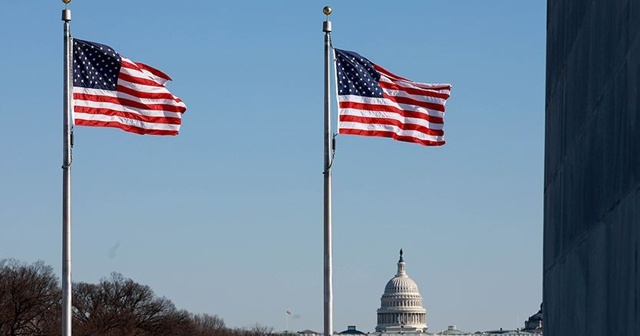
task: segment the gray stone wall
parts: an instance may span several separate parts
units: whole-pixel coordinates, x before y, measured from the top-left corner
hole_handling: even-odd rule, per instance
[[[544,280],[543,291],[545,336],[584,335],[640,335],[640,276],[639,272],[640,218],[640,0],[547,0],[546,134],[545,139],[544,217]]]

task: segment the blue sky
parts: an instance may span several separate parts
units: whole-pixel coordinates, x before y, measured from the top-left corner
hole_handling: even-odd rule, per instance
[[[399,75],[421,82],[447,82],[453,85],[445,119],[446,146],[434,148],[380,138],[338,136],[333,176],[334,327],[338,332],[354,324],[362,331],[373,331],[384,285],[395,274],[399,248],[404,248],[408,273],[421,288],[430,331],[440,331],[452,323],[467,331],[522,327],[524,319],[538,310],[542,297],[542,247],[545,44],[546,1],[477,0],[388,2],[384,1],[229,1],[72,1],[72,36],[109,45],[128,58],[158,67],[174,79],[167,87],[188,105],[179,137],[138,136],[115,129],[76,127],[72,173],[73,281],[95,282],[114,271],[150,286],[159,295],[192,312],[220,315],[230,327],[249,327],[257,323],[276,328],[322,330],[323,290],[323,177],[323,6],[332,5],[333,42],[336,47],[355,51]],[[43,260],[61,274],[62,104],[62,2],[27,0],[6,2],[0,14],[5,33],[0,61],[0,110],[5,122],[0,163],[0,258],[14,258],[26,262]],[[290,309],[297,317],[285,322],[285,310]]]

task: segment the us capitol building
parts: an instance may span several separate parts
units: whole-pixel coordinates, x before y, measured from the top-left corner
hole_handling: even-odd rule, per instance
[[[440,335],[466,335],[470,336],[491,335],[501,335],[506,336],[519,335],[542,336],[542,304],[539,311],[527,320],[523,329],[513,330],[499,330],[479,332],[465,332],[457,330],[455,326],[449,326],[446,330],[434,333],[427,333],[427,327],[426,310],[423,306],[423,300],[416,283],[407,274],[402,248],[397,266],[397,274],[387,282],[381,300],[381,305],[377,312],[377,325],[375,329],[375,334],[381,336],[394,336],[400,334],[426,334],[435,336]],[[340,334],[351,334],[358,331],[352,326]]]
[[[419,332],[427,332],[426,315],[426,310],[423,306],[423,301],[417,285],[406,273],[406,265],[403,258],[403,252],[401,248],[400,256],[397,266],[397,273],[392,279],[388,281],[385,287],[384,293],[381,298],[381,306],[377,311],[377,321],[376,332],[386,333],[387,332],[404,332],[408,331]]]
[[[427,332],[427,312],[423,305],[423,300],[416,283],[407,274],[402,248],[397,266],[397,274],[387,282],[381,299],[381,304],[377,312],[377,323],[374,333],[367,333],[357,330],[355,326],[348,326],[348,330],[336,334],[357,336],[362,335],[385,336],[414,335],[412,336],[427,335],[433,336],[446,335],[477,336],[492,335],[513,336],[517,335],[526,336],[542,336],[542,305],[537,313],[531,316],[525,323],[524,328],[516,330],[502,330],[467,332],[457,330],[455,326],[449,326],[447,330],[435,332]],[[314,336],[322,334],[308,330],[297,332],[301,336]]]

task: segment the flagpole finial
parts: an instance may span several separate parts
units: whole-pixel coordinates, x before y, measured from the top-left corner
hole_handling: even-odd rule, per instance
[[[70,0],[63,0],[61,1],[65,4],[65,8],[62,11],[62,17],[61,19],[66,22],[72,21],[71,20],[71,12],[68,7],[68,4],[72,1]]]
[[[332,12],[332,11],[331,7],[327,6],[326,5],[323,9],[323,12],[326,16],[326,18],[324,22],[323,23],[323,32],[328,33],[332,32],[331,21],[329,21],[329,16]]]

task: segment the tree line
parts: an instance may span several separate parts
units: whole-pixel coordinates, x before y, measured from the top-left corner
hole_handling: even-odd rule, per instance
[[[257,325],[250,329],[227,328],[222,318],[215,315],[191,313],[185,310],[179,310],[168,298],[156,296],[149,286],[140,284],[118,273],[113,273],[96,284],[79,282],[72,285],[72,330],[74,336],[243,336],[254,336],[269,335],[273,333],[273,328]],[[0,335],[15,336],[56,336],[61,334],[62,297],[58,279],[52,268],[39,261],[32,264],[26,264],[13,259],[1,259],[0,264]]]

